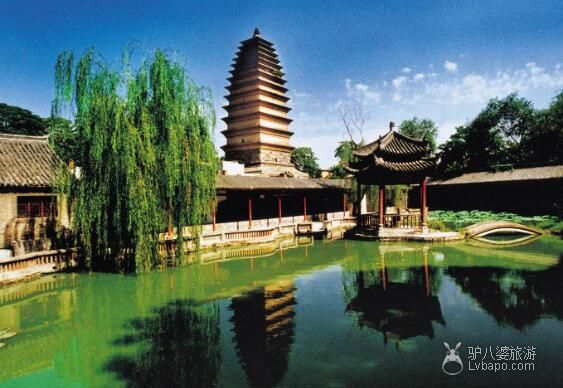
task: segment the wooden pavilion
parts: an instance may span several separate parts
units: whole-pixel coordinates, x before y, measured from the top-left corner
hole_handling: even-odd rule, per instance
[[[427,141],[410,138],[394,131],[394,123],[391,121],[389,132],[375,141],[364,146],[357,148],[353,153],[355,160],[346,168],[355,175],[358,185],[379,185],[379,207],[378,212],[359,215],[359,227],[370,228],[378,230],[385,228],[421,228],[424,232],[427,228],[426,188],[427,177],[431,175],[436,167],[438,157],[430,157],[430,149]],[[386,214],[385,209],[385,185],[419,184],[421,188],[420,211],[405,209],[403,214],[399,211]]]

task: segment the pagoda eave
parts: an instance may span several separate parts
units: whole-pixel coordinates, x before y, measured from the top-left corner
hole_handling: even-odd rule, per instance
[[[271,128],[254,126],[254,127],[243,128],[237,129],[226,129],[221,131],[221,134],[228,136],[239,135],[260,133],[261,132],[274,134],[279,135],[286,137],[290,137],[295,133],[289,130]]]
[[[280,110],[286,113],[290,112],[293,109],[283,104],[275,104],[271,102],[267,102],[262,100],[256,99],[256,100],[221,106],[228,112],[235,110],[243,108],[249,108],[257,106],[261,106],[268,107],[274,109]]]
[[[277,151],[284,151],[289,152],[294,151],[295,147],[287,145],[276,144],[260,142],[254,142],[252,143],[230,144],[226,144],[220,147],[222,149],[226,152],[232,151],[247,150],[245,149],[251,150],[259,148],[260,149],[265,149]]]

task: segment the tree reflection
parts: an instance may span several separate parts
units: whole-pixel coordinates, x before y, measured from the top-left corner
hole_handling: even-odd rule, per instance
[[[293,283],[289,282],[264,287],[239,297],[233,298],[231,306],[233,313],[232,321],[237,354],[250,386],[271,387],[282,381],[288,366],[288,358],[295,335],[294,310],[295,303]]]
[[[563,320],[563,305],[560,300],[563,290],[563,254],[559,259],[558,264],[543,271],[529,271],[492,267],[453,267],[447,269],[447,274],[452,277],[464,292],[472,296],[486,312],[490,314],[500,326],[509,325],[517,329],[522,330],[538,321],[542,316],[551,315]]]
[[[221,337],[219,325],[219,312],[217,303],[198,305],[188,300],[178,300],[157,309],[154,316],[132,320],[129,325],[134,332],[115,341],[115,345],[138,345],[138,350],[136,354],[113,357],[106,366],[106,370],[115,373],[130,386],[152,387],[157,386],[183,386],[206,387],[217,386],[221,363]]]

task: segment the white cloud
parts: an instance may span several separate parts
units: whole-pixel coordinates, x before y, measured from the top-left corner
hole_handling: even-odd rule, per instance
[[[458,68],[458,64],[454,62],[452,62],[448,60],[446,60],[444,64],[444,68],[449,72],[456,72]]]
[[[392,80],[392,84],[395,89],[397,90],[401,90],[406,84],[407,78],[404,76],[400,76]]]
[[[407,67],[405,67],[401,69],[401,72],[407,74],[411,72],[411,68]]]
[[[374,105],[379,103],[381,99],[381,93],[373,89],[369,86],[362,83],[358,83],[354,84],[350,79],[345,79],[345,86],[348,97],[354,99],[359,103],[363,105]]]
[[[422,73],[418,73],[414,75],[413,80],[419,82],[417,81],[422,81],[427,77]]]
[[[423,94],[437,102],[453,104],[470,103],[484,103],[490,99],[497,97],[501,98],[513,92],[523,93],[534,90],[556,89],[563,87],[563,73],[558,69],[550,72],[534,63],[530,62],[526,64],[524,68],[515,70],[510,69],[499,71],[492,75],[471,73],[455,79],[442,82],[434,81],[427,82],[424,86]]]
[[[328,167],[336,162],[333,154],[338,142],[347,136],[342,126],[338,111],[339,105],[356,102],[371,116],[364,126],[364,137],[368,142],[387,130],[387,123],[392,120],[398,123],[414,116],[429,118],[435,121],[439,128],[439,143],[447,140],[457,126],[468,122],[483,108],[489,99],[497,97],[502,98],[515,91],[526,98],[531,99],[537,107],[546,106],[554,95],[563,87],[563,68],[555,63],[549,66],[530,61],[516,68],[507,68],[494,72],[482,72],[462,73],[463,66],[456,72],[449,72],[446,78],[447,69],[408,74],[402,73],[394,78],[376,80],[372,79],[355,82],[347,78],[336,94],[318,95],[312,94],[303,98],[296,98],[291,115],[294,120],[291,127],[295,134],[291,141],[294,146],[305,145],[311,146],[318,157],[321,166]],[[301,93],[296,92],[294,97],[301,97]]]

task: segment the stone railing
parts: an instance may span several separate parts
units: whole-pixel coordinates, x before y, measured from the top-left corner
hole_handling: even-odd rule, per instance
[[[0,263],[0,284],[20,280],[29,276],[36,274],[57,272],[76,265],[77,261],[77,249],[60,249],[56,250],[34,252],[1,260]]]
[[[325,213],[320,216],[316,215],[306,216],[284,217],[280,219],[276,218],[252,220],[252,224],[248,221],[240,221],[202,225],[199,243],[200,247],[219,246],[225,245],[264,242],[271,241],[283,236],[303,234],[325,231],[337,228],[348,228],[354,226],[356,222],[355,217],[350,217],[350,213],[337,212],[335,213]],[[174,229],[171,237],[166,233],[161,233],[159,251],[161,255],[169,255],[174,252],[177,235],[177,231]],[[184,247],[186,251],[194,250],[196,245],[194,240],[187,227],[184,231]],[[316,219],[321,219],[324,221],[311,221]]]

